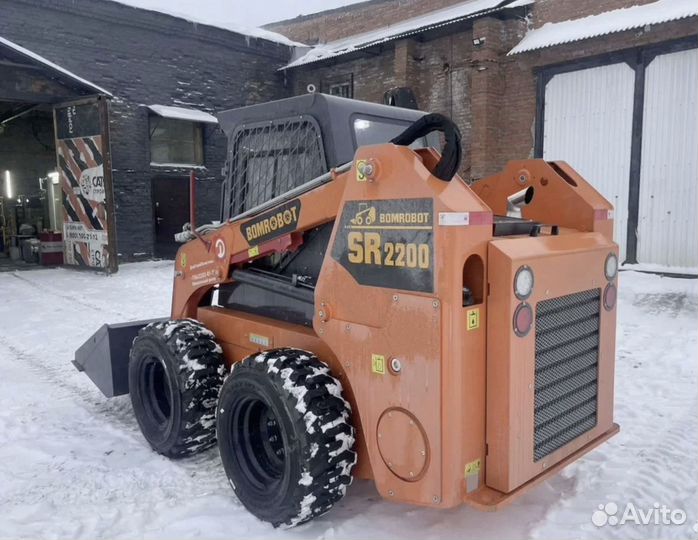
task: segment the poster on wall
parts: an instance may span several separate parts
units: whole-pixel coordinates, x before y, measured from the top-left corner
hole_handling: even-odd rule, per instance
[[[115,254],[113,202],[107,126],[108,122],[107,103],[103,97],[59,106],[54,109],[57,162],[62,190],[64,264],[113,272],[118,268]]]

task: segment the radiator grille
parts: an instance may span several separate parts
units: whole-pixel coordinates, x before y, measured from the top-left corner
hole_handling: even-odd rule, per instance
[[[594,289],[539,302],[536,307],[535,405],[534,426],[534,460],[538,461],[594,427],[597,422],[597,407],[600,289]]]

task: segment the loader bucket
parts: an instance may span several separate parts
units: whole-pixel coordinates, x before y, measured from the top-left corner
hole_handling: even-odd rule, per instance
[[[79,371],[86,373],[93,382],[107,398],[128,394],[128,366],[130,349],[133,341],[141,329],[150,323],[159,321],[164,319],[153,319],[114,324],[105,324],[94,333],[75,353],[73,364]]]

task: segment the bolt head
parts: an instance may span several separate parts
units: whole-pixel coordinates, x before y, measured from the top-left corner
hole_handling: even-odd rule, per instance
[[[432,305],[434,308],[438,308],[440,304],[438,300],[434,300],[432,303]]]

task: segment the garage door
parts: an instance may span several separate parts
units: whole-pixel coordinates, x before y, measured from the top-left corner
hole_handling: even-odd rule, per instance
[[[564,160],[574,168],[606,198],[614,205],[615,211],[614,237],[621,247],[621,261],[625,258],[627,227],[634,84],[635,75],[633,69],[624,62],[554,75],[545,87],[543,157],[547,160]]]
[[[640,194],[638,224],[638,262],[678,268],[698,268],[698,240],[696,240],[698,203],[698,48],[656,56],[646,67],[640,181]]]

